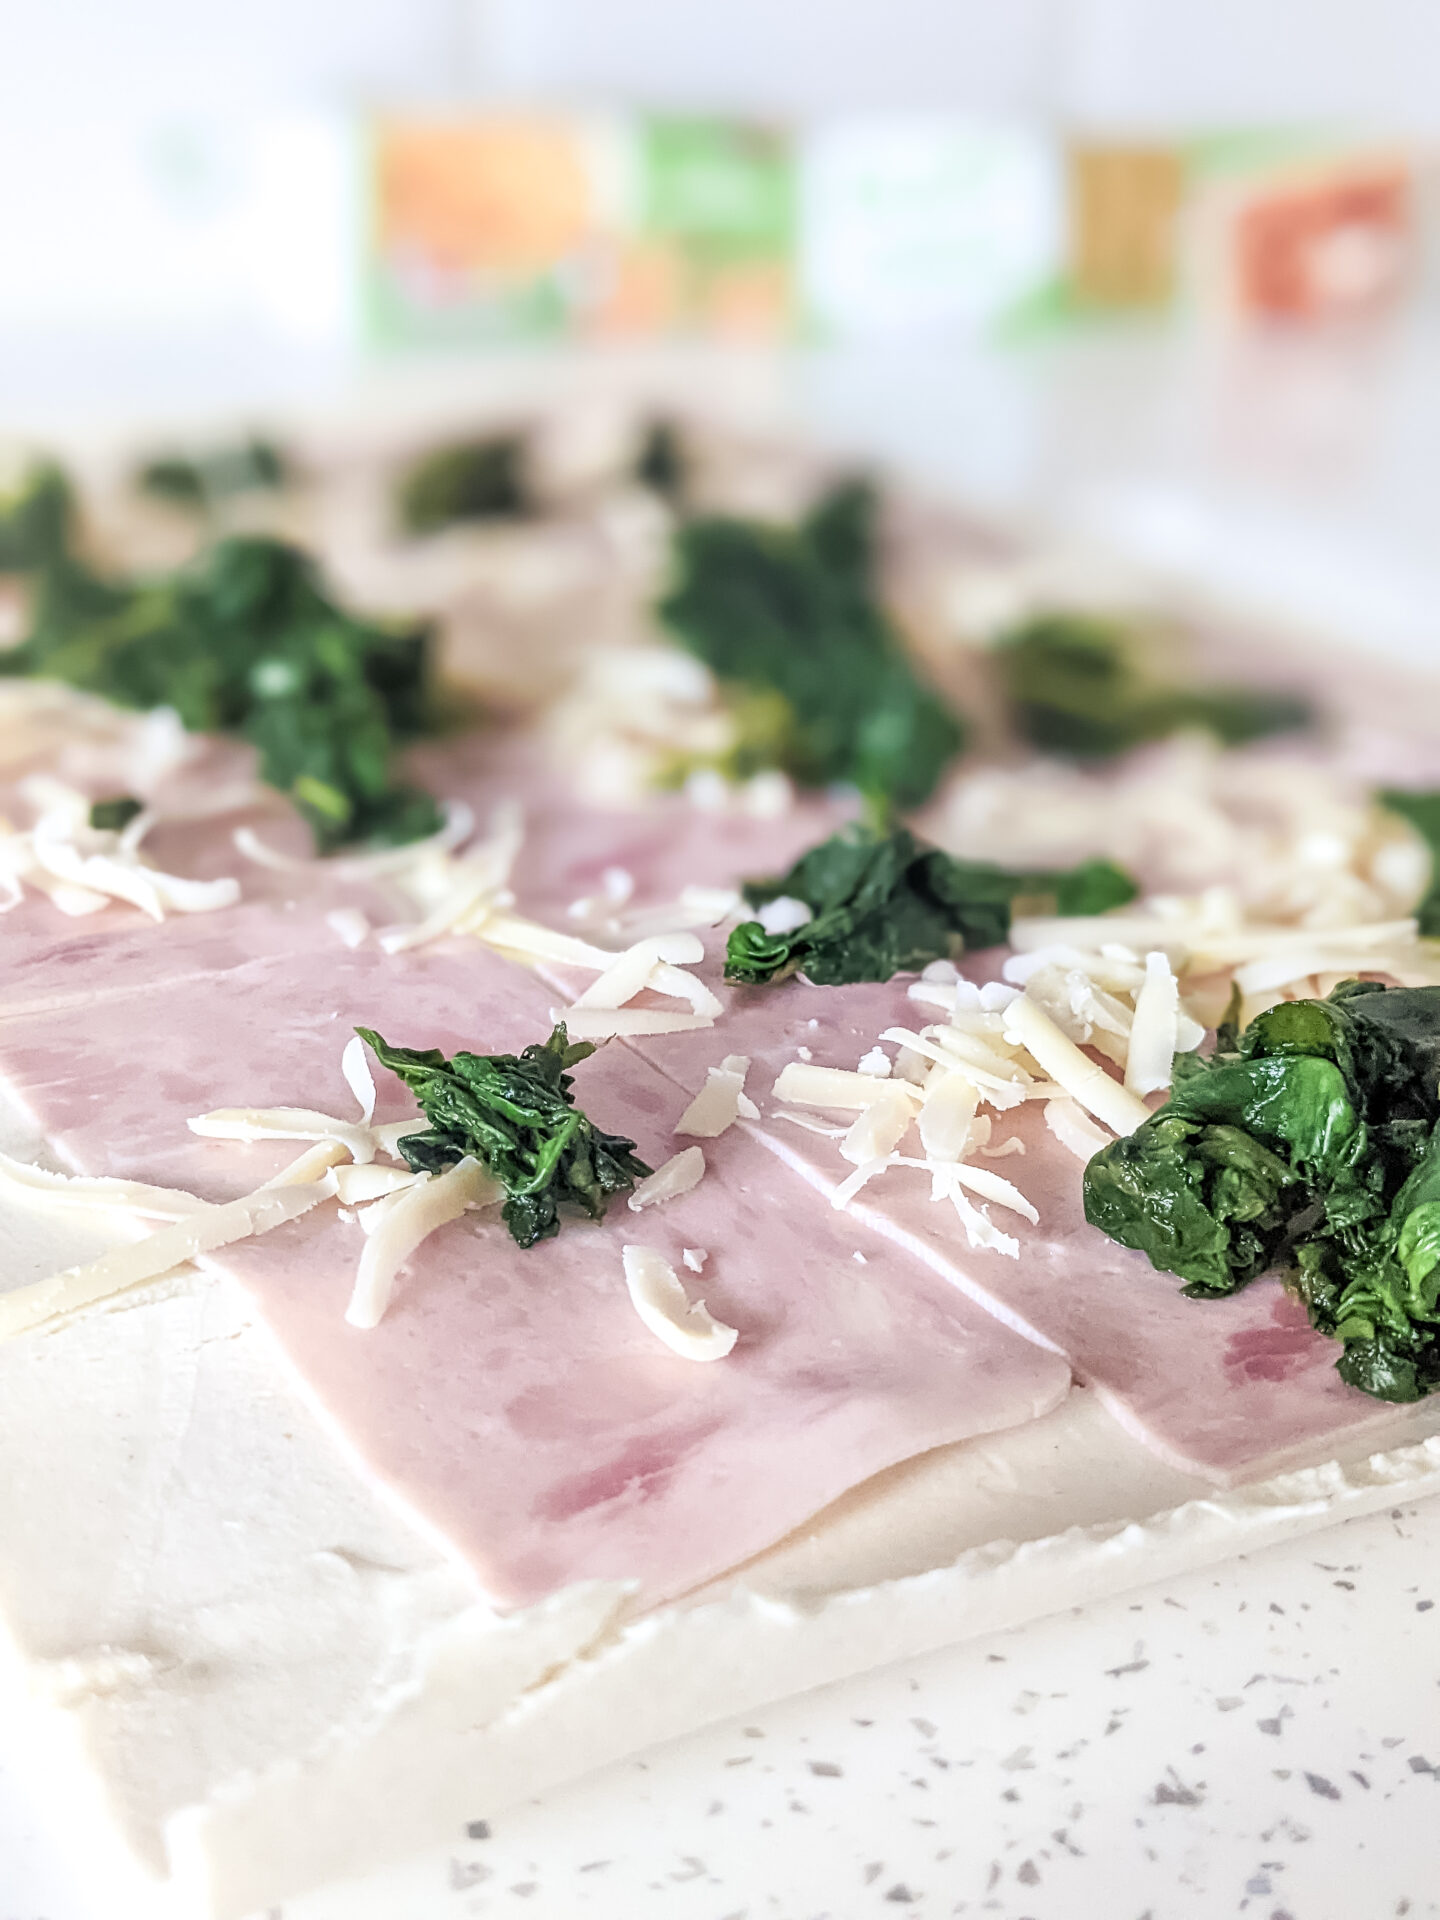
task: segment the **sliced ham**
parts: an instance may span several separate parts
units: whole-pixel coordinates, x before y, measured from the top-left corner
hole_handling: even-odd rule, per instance
[[[343,1320],[364,1236],[332,1209],[217,1258],[249,1290],[307,1393],[356,1458],[464,1556],[495,1600],[522,1604],[580,1578],[634,1579],[647,1602],[684,1591],[753,1555],[860,1481],[923,1450],[1032,1419],[1058,1403],[1070,1383],[1067,1364],[1004,1327],[932,1270],[861,1223],[837,1214],[765,1145],[735,1127],[711,1145],[699,1187],[637,1217],[620,1204],[601,1228],[580,1221],[535,1250],[518,1250],[492,1211],[444,1227],[416,1253],[379,1328],[358,1332]],[[73,1167],[176,1185],[215,1200],[250,1190],[294,1153],[293,1142],[238,1146],[189,1134],[186,1118],[220,1105],[306,1104],[348,1118],[355,1109],[339,1060],[350,1026],[362,1019],[399,1044],[512,1050],[545,1032],[551,989],[479,947],[397,956],[323,949],[312,927],[298,951],[0,1023],[0,1067]],[[700,1367],[665,1348],[638,1318],[626,1292],[623,1247],[642,1240],[681,1272],[685,1247],[710,1248],[703,1276],[688,1289],[740,1337],[724,1361]],[[673,1081],[625,1046],[611,1045],[576,1070],[579,1100],[604,1125],[633,1131],[652,1165],[665,1159],[683,1102]],[[412,1110],[403,1088],[381,1074],[379,1120]]]
[[[996,1118],[996,1138],[1015,1136],[1027,1148],[1005,1170],[1040,1212],[1040,1225],[1020,1231],[1018,1258],[971,1248],[952,1208],[931,1201],[928,1175],[896,1167],[865,1184],[850,1203],[850,1213],[910,1250],[1016,1329],[1062,1350],[1123,1424],[1161,1457],[1223,1484],[1254,1477],[1321,1443],[1386,1425],[1394,1411],[1344,1384],[1334,1370],[1336,1344],[1310,1329],[1304,1313],[1275,1279],[1265,1279],[1226,1301],[1187,1300],[1173,1277],[1156,1272],[1143,1256],[1116,1246],[1083,1220],[1080,1162],[1044,1126],[1038,1102]],[[817,989],[797,977],[776,987],[736,988],[722,982],[723,934],[707,935],[708,960],[694,970],[720,995],[725,1009],[712,1031],[640,1038],[628,1042],[693,1096],[723,1052],[745,1053],[752,1061],[747,1086],[765,1116],[755,1135],[829,1196],[854,1172],[833,1142],[779,1118],[768,1092],[781,1068],[807,1048],[817,1064],[853,1069],[887,1026],[920,1026],[929,1016],[907,999],[908,979]],[[1005,949],[966,956],[965,975],[981,983],[998,977]],[[571,992],[582,982],[572,971],[546,968],[559,991]],[[636,895],[644,896],[650,876],[639,872]]]
[[[424,763],[435,792],[464,798],[483,820],[499,797],[518,799],[525,813],[525,849],[513,875],[520,912],[560,925],[572,902],[601,893],[606,870],[624,869],[636,878],[636,904],[674,901],[685,886],[735,887],[743,879],[786,868],[801,852],[837,829],[848,812],[815,797],[802,797],[780,818],[758,819],[736,812],[704,813],[681,794],[658,794],[645,806],[627,810],[577,807],[560,770],[547,763],[543,744],[520,756],[509,746],[498,769],[472,752],[465,761],[432,754]]]
[[[866,1182],[849,1203],[849,1213],[916,1256],[1016,1329],[1065,1353],[1081,1379],[1095,1387],[1117,1418],[1160,1457],[1223,1484],[1257,1477],[1306,1449],[1391,1422],[1394,1411],[1343,1383],[1335,1371],[1337,1344],[1310,1329],[1304,1312],[1275,1278],[1261,1280],[1230,1299],[1206,1302],[1185,1298],[1177,1281],[1090,1227],[1083,1217],[1080,1163],[1046,1127],[1038,1101],[996,1117],[996,1138],[1018,1137],[1026,1151],[1004,1164],[1004,1172],[1039,1211],[1039,1225],[1018,1228],[1019,1257],[971,1247],[952,1207],[932,1201],[928,1173],[897,1166]],[[752,1060],[747,1084],[764,1117],[750,1132],[828,1196],[855,1172],[834,1141],[776,1117],[781,1105],[766,1096],[780,1069],[807,1046],[818,1065],[853,1068],[879,1032],[890,1026],[923,1024],[901,978],[889,983],[814,990],[797,981],[760,989],[719,988],[728,1005],[714,1032],[630,1041],[691,1095],[721,1051],[744,1051]],[[964,968],[972,978],[994,977],[1000,954],[975,955]]]

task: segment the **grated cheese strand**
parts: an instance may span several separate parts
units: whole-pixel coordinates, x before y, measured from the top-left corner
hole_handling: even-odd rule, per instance
[[[789,1104],[843,1110],[859,1110],[894,1098],[899,1083],[848,1070],[818,1066],[805,1062],[788,1062],[777,1077],[772,1090],[774,1097]],[[918,1103],[920,1092],[912,1087],[910,1093]]]
[[[341,1065],[343,1076],[356,1098],[363,1124],[368,1127],[373,1120],[376,1101],[376,1087],[368,1062],[367,1049],[357,1034],[348,1041],[342,1052]]]
[[[643,1324],[681,1358],[708,1364],[728,1356],[738,1340],[738,1330],[714,1319],[702,1300],[691,1303],[673,1267],[656,1249],[641,1245],[625,1245],[622,1250],[624,1277],[631,1302]]]
[[[336,1194],[342,1205],[357,1205],[382,1198],[411,1186],[419,1176],[403,1168],[382,1166],[374,1163],[361,1166],[352,1163],[335,1167]]]
[[[970,1201],[955,1176],[957,1169],[949,1165],[937,1170],[936,1179],[943,1197],[948,1197],[965,1230],[968,1242],[974,1248],[991,1250],[1010,1258],[1019,1258],[1019,1241],[996,1227],[983,1207],[977,1207]]]
[[[1099,1128],[1074,1100],[1058,1099],[1046,1103],[1044,1110],[1045,1124],[1054,1137],[1079,1159],[1086,1162],[1110,1143],[1114,1136]]]
[[[689,1147],[673,1155],[654,1172],[637,1183],[629,1197],[628,1206],[631,1211],[639,1212],[650,1206],[678,1197],[693,1190],[704,1176],[706,1165],[703,1152],[699,1147]]]
[[[1119,1134],[1130,1134],[1150,1116],[1144,1103],[1080,1051],[1036,1002],[1023,995],[1005,1010],[1005,1036],[1021,1044],[1045,1073],[1088,1110]]]
[[[927,1157],[956,1162],[967,1150],[979,1100],[979,1087],[961,1071],[943,1072],[930,1082],[918,1118],[918,1129]]]
[[[709,1066],[705,1083],[686,1108],[673,1129],[676,1134],[702,1138],[717,1138],[740,1118],[745,1107],[751,1108],[747,1117],[756,1117],[756,1111],[744,1095],[744,1084],[749,1065],[748,1056],[729,1055],[717,1066]]]
[[[833,1190],[830,1197],[832,1207],[838,1210],[846,1210],[856,1193],[896,1162],[896,1156],[888,1155],[873,1159],[858,1167]]]
[[[230,1203],[201,1208],[139,1241],[107,1253],[95,1261],[0,1295],[0,1339],[47,1329],[88,1308],[163,1275],[186,1262],[230,1244],[269,1231],[295,1219],[335,1193],[329,1174],[309,1182],[263,1189]]]
[[[64,1209],[114,1209],[166,1220],[177,1220],[204,1209],[209,1204],[188,1192],[115,1178],[63,1174],[25,1163],[0,1152],[0,1180],[17,1200],[40,1206],[56,1205]]]
[[[842,1141],[840,1149],[842,1156],[856,1166],[863,1166],[893,1154],[915,1119],[915,1107],[903,1083],[889,1083],[889,1097],[874,1102],[860,1112]]]
[[[658,1009],[628,1007],[612,1010],[555,1010],[554,1018],[565,1022],[570,1041],[588,1040],[598,1041],[619,1037],[639,1037],[709,1029],[714,1025],[713,1017],[704,1014],[672,1012]]]
[[[1144,983],[1138,988],[1125,1062],[1124,1085],[1139,1097],[1169,1087],[1179,1038],[1179,986],[1166,954],[1157,950],[1146,954]]]
[[[618,1009],[651,984],[651,976],[662,962],[674,967],[704,959],[704,945],[693,932],[654,935],[640,939],[614,958],[574,1003],[576,1008]]]
[[[348,949],[355,950],[363,945],[371,932],[370,920],[360,908],[342,908],[330,910],[325,916],[326,923]]]
[[[353,1294],[345,1318],[350,1325],[367,1331],[378,1325],[389,1305],[399,1271],[420,1244],[434,1232],[470,1209],[496,1204],[503,1198],[503,1189],[478,1161],[468,1156],[438,1176],[418,1176],[410,1186],[379,1203],[387,1210],[368,1239],[357,1270]]]
[[[254,1143],[265,1139],[335,1141],[343,1145],[357,1164],[365,1164],[373,1159],[378,1142],[370,1127],[342,1120],[313,1110],[279,1107],[267,1109],[222,1108],[187,1120],[189,1130],[203,1137]],[[405,1130],[415,1131],[419,1123],[413,1120],[402,1124]]]

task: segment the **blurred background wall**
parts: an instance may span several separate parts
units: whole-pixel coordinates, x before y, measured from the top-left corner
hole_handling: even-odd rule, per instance
[[[1416,607],[1434,602],[1440,389],[1436,374],[1440,9],[1433,0],[814,0],[323,0],[50,0],[0,0],[0,432],[259,408],[349,392],[380,369],[537,352],[705,347],[781,361],[820,425],[924,466],[1002,510],[1066,516],[1201,572],[1215,562],[1334,616],[1420,632]]]
[[[42,6],[4,0],[0,105],[0,329],[250,325],[314,343],[352,338],[364,323],[355,285],[370,218],[367,130],[375,113],[401,108],[439,110],[505,102],[758,116],[810,131],[853,116],[1017,122],[1048,137],[1177,138],[1242,129],[1304,128],[1421,143],[1440,134],[1440,9],[1428,0],[848,0],[782,8],[763,0],[252,0],[244,8],[205,0],[49,0]]]

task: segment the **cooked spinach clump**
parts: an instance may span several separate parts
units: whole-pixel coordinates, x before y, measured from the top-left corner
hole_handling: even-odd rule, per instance
[[[1145,1253],[1156,1268],[1179,1275],[1191,1297],[1227,1296],[1272,1267],[1285,1267],[1316,1328],[1344,1342],[1337,1369],[1348,1383],[1384,1400],[1415,1401],[1440,1383],[1440,987],[1400,988],[1350,980],[1326,999],[1286,1002],[1257,1017],[1241,1035],[1224,1028],[1209,1059],[1181,1055],[1170,1101],[1131,1135],[1104,1148],[1085,1168],[1085,1217],[1119,1243]]]
[[[135,476],[135,484],[143,492],[176,505],[201,510],[222,503],[242,492],[281,489],[288,477],[287,461],[278,447],[268,440],[253,438],[237,445],[220,447],[196,456],[174,454],[157,456],[142,464]]]
[[[596,1051],[591,1042],[570,1043],[563,1023],[543,1043],[529,1045],[517,1056],[458,1053],[448,1061],[439,1049],[415,1050],[392,1046],[371,1029],[356,1028],[381,1065],[394,1072],[414,1094],[430,1127],[399,1140],[399,1150],[412,1170],[439,1173],[468,1155],[478,1160],[506,1190],[503,1218],[518,1246],[528,1248],[560,1231],[563,1209],[576,1210],[599,1222],[612,1199],[652,1171],[635,1153],[635,1141],[602,1130],[574,1105],[570,1068]]]
[[[395,500],[402,529],[417,536],[433,533],[452,525],[485,520],[522,518],[536,511],[526,472],[526,444],[521,434],[503,434],[442,446],[418,458],[401,478]]]
[[[90,808],[88,822],[91,829],[120,832],[144,810],[141,802],[133,796],[121,795],[94,800]]]
[[[876,814],[918,806],[928,797],[965,738],[963,723],[917,674],[876,594],[876,496],[868,483],[856,480],[834,489],[796,526],[785,527],[725,516],[696,517],[680,527],[674,541],[674,581],[657,610],[678,641],[710,667],[739,722],[740,742],[725,772],[742,775],[767,765],[781,768],[807,788],[846,782],[858,788]]]
[[[0,674],[58,679],[129,708],[173,707],[187,730],[237,734],[256,745],[262,778],[289,796],[310,823],[322,851],[356,840],[394,845],[433,831],[441,821],[433,798],[393,777],[394,750],[429,727],[428,633],[424,628],[390,629],[351,616],[326,595],[313,563],[299,549],[269,537],[225,537],[178,573],[126,582],[103,576],[78,552],[71,489],[58,469],[46,468],[0,514],[0,571],[27,575],[32,585],[29,634],[0,655]]]
[[[690,482],[691,463],[680,428],[671,419],[659,418],[650,422],[644,431],[633,465],[633,477],[639,484],[648,488],[678,510],[684,506]]]
[[[724,977],[745,985],[771,984],[799,971],[819,986],[885,979],[963,950],[996,946],[1006,941],[1017,902],[1024,902],[1031,911],[1072,915],[1100,913],[1134,899],[1138,889],[1128,876],[1108,861],[1093,860],[1067,871],[1011,871],[986,863],[958,859],[921,842],[905,827],[885,833],[855,826],[810,849],[785,875],[744,887],[745,900],[754,908],[781,897],[802,901],[814,916],[794,932],[767,934],[758,920],[744,923],[730,933]]]
[[[1227,746],[1310,725],[1314,716],[1309,704],[1297,696],[1247,686],[1181,687],[1150,680],[1138,662],[1135,638],[1117,623],[1078,614],[1052,613],[1031,619],[1001,639],[992,656],[1017,734],[1042,751],[1080,759],[1107,758],[1188,728],[1205,728]]]
[[[1382,789],[1377,797],[1383,805],[1408,821],[1428,843],[1432,860],[1431,879],[1426,893],[1415,909],[1419,932],[1426,937],[1440,937],[1440,792]]]

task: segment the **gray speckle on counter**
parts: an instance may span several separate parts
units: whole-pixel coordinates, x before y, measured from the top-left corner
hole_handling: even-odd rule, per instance
[[[1323,1798],[1339,1801],[1342,1797],[1340,1790],[1326,1777],[1306,1770],[1304,1777],[1311,1792]]]
[[[1203,1782],[1196,1786],[1187,1785],[1171,1767],[1168,1771],[1169,1778],[1156,1783],[1151,1801],[1156,1805],[1172,1805],[1184,1807],[1198,1807],[1204,1803]]]
[[[449,1864],[449,1885],[453,1891],[465,1891],[492,1877],[493,1868],[480,1861],[469,1862],[451,1858]]]

